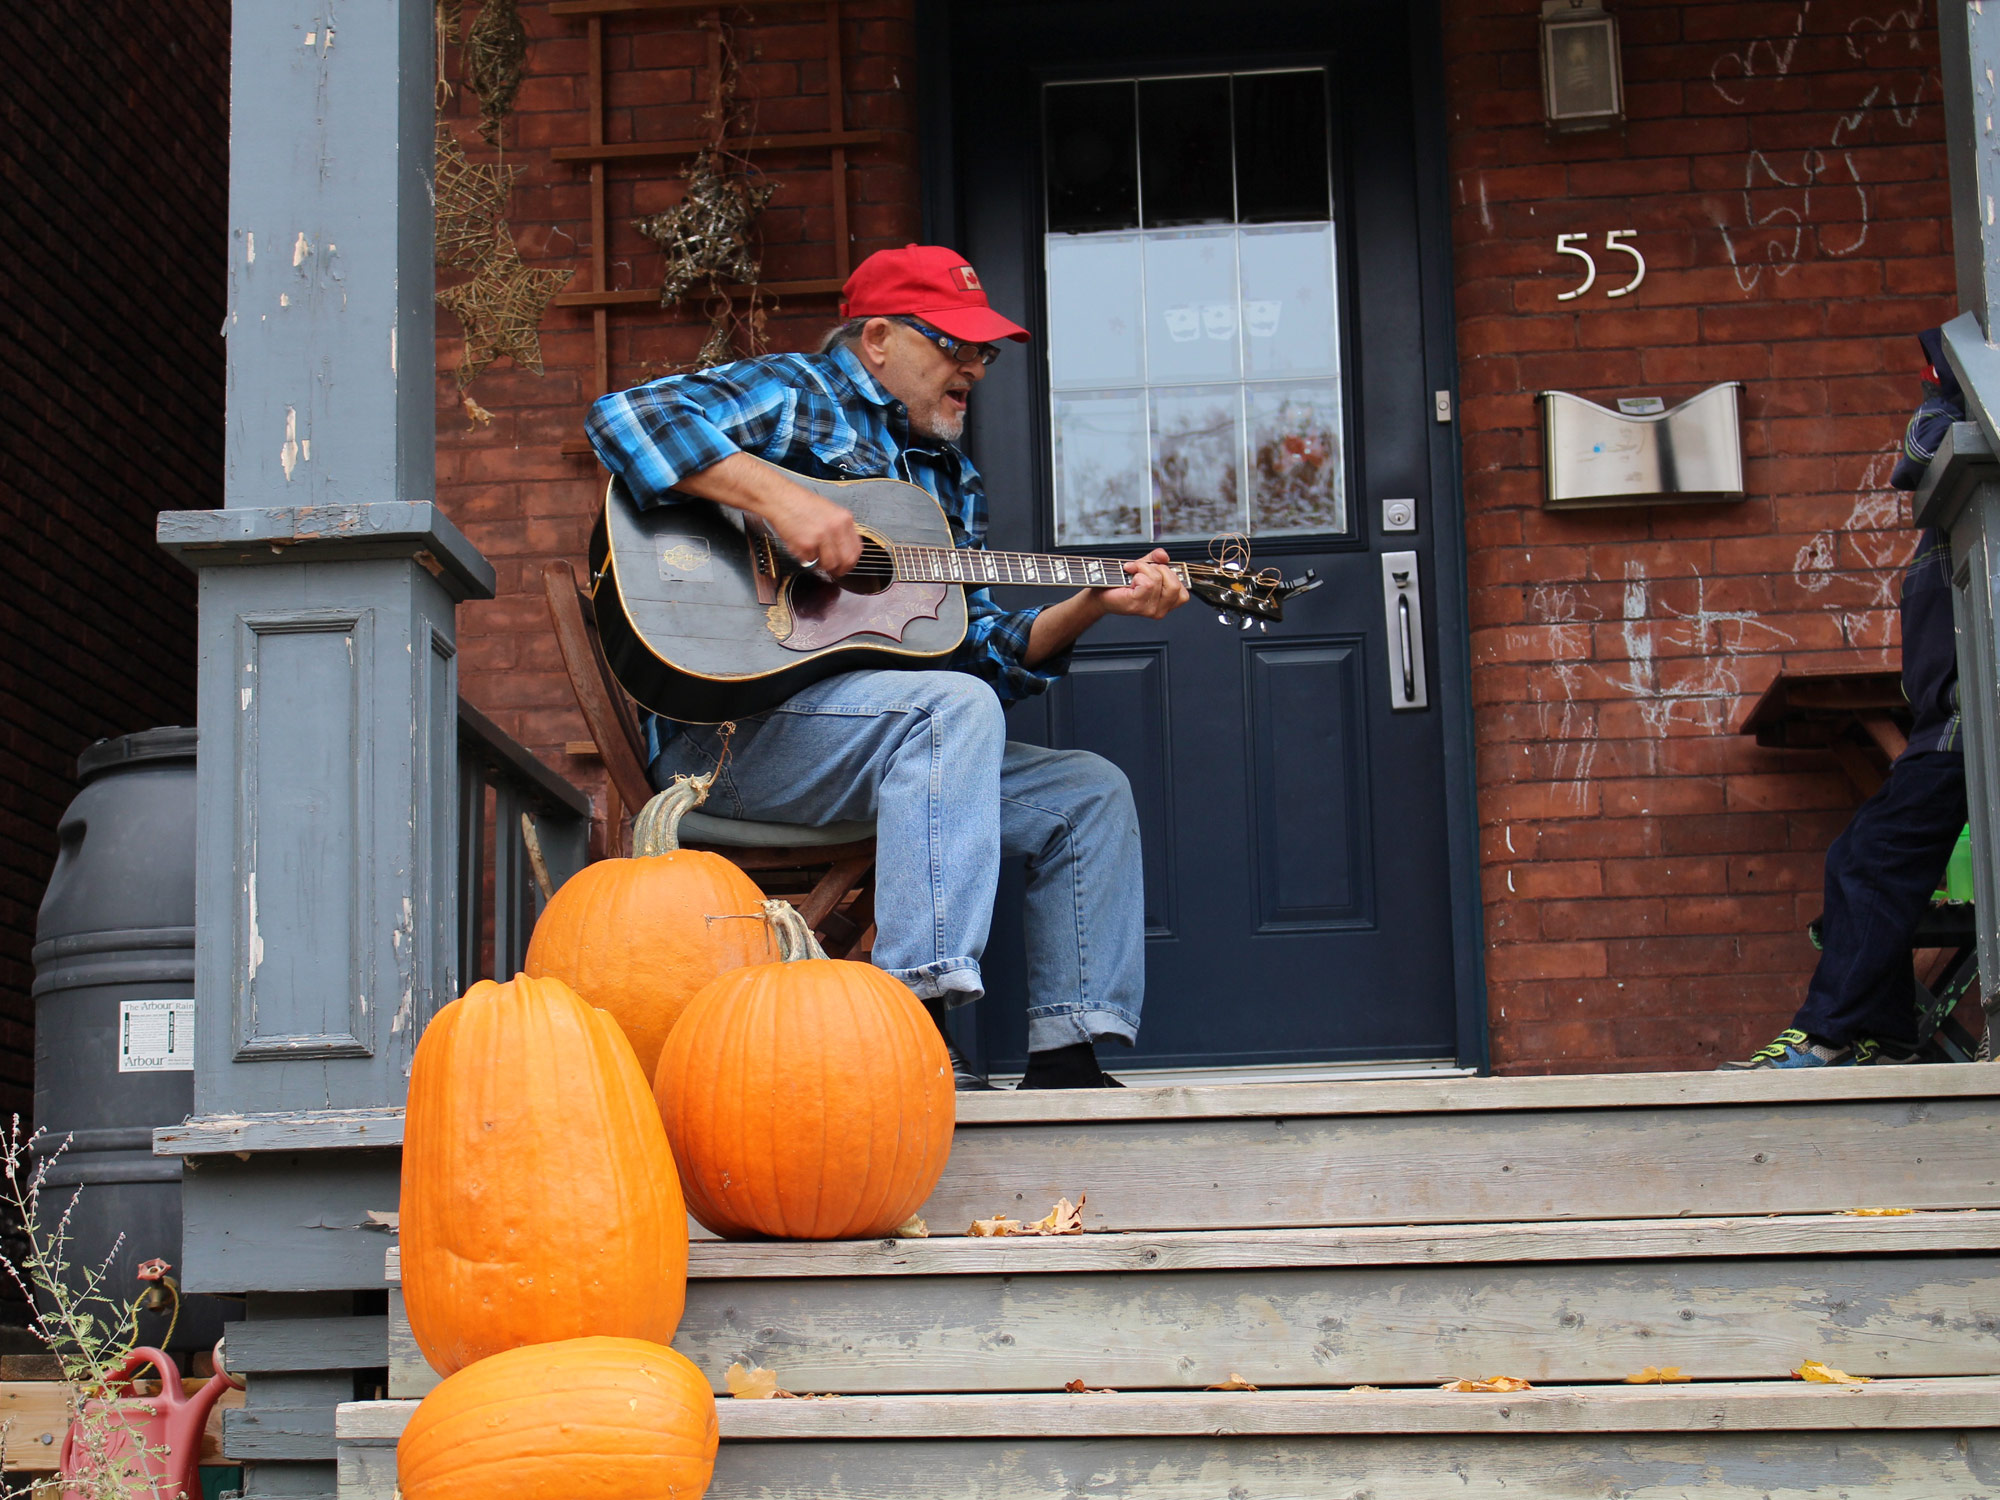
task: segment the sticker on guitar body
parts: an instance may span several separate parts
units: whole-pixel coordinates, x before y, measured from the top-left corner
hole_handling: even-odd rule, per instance
[[[711,544],[705,537],[662,534],[656,540],[658,572],[662,580],[681,581],[699,579],[709,575],[713,558]]]

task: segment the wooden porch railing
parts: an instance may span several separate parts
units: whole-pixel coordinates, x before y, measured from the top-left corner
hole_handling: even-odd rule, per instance
[[[458,736],[459,811],[458,830],[458,969],[461,988],[480,978],[509,978],[521,968],[534,923],[546,900],[543,878],[551,891],[587,862],[592,803],[586,794],[554,772],[461,697]]]

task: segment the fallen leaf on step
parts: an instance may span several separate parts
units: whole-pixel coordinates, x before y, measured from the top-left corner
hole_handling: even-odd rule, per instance
[[[1464,1379],[1448,1382],[1440,1386],[1441,1390],[1451,1392],[1508,1393],[1534,1389],[1529,1381],[1515,1377],[1497,1376],[1483,1379]]]
[[[791,1398],[793,1393],[778,1388],[775,1372],[763,1367],[748,1370],[740,1363],[733,1363],[724,1374],[725,1383],[732,1398],[749,1400],[780,1398]]]
[[[369,1210],[366,1214],[370,1227],[382,1228],[394,1233],[399,1230],[399,1211],[391,1211]]]
[[[1226,1381],[1205,1388],[1212,1391],[1235,1391],[1256,1392],[1260,1388],[1246,1380],[1239,1374],[1232,1371]]]
[[[1025,1227],[1023,1232],[1041,1235],[1067,1235],[1083,1233],[1082,1212],[1088,1194],[1080,1194],[1074,1205],[1065,1197],[1058,1200],[1047,1216]]]
[[[1873,1377],[1855,1376],[1811,1359],[1804,1361],[1799,1367],[1791,1372],[1794,1378],[1809,1382],[1842,1385],[1856,1385],[1870,1382]]]
[[[1078,1235],[1083,1234],[1082,1213],[1088,1194],[1080,1194],[1075,1204],[1066,1198],[1060,1199],[1047,1215],[1036,1221],[1024,1223],[1002,1214],[986,1219],[976,1219],[966,1233],[973,1237],[996,1237]]]
[[[1648,1366],[1639,1372],[1624,1377],[1624,1383],[1633,1384],[1651,1384],[1690,1383],[1690,1378],[1682,1373],[1679,1367],[1660,1367]]]
[[[914,1215],[893,1231],[894,1238],[904,1239],[927,1238],[930,1234],[926,1221],[922,1217]]]
[[[1880,1216],[1884,1217],[1905,1216],[1912,1214],[1913,1210],[1906,1207],[1878,1207],[1874,1208],[1857,1208],[1845,1211],[1844,1216],[1858,1216],[1865,1217]]]
[[[1380,1393],[1382,1388],[1369,1385],[1359,1385],[1349,1388],[1349,1393]]]
[[[1079,1394],[1110,1394],[1117,1393],[1111,1388],[1089,1388],[1080,1377],[1066,1382],[1064,1389],[1066,1393]]]

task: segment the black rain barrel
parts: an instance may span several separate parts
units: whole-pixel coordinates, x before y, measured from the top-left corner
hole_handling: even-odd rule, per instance
[[[106,1294],[122,1303],[142,1290],[135,1268],[148,1259],[167,1259],[181,1277],[181,1163],[152,1155],[152,1129],[184,1119],[192,1109],[196,730],[165,726],[93,744],[78,759],[79,792],[59,822],[59,855],[39,912],[33,957],[36,1016],[35,1117],[46,1153],[67,1136],[69,1144],[47,1179],[43,1212],[49,1218],[82,1189],[72,1221],[72,1265],[96,1266],[119,1244],[105,1282]],[[206,1349],[221,1335],[224,1303],[190,1297],[183,1306],[170,1346],[179,1351]],[[154,1343],[167,1333],[164,1316],[145,1315],[140,1342]]]

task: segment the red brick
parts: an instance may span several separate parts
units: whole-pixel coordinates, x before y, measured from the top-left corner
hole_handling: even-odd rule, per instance
[[[1671,896],[1727,891],[1727,861],[1719,857],[1657,856],[1643,859],[1605,860],[1602,865],[1605,894],[1615,896]]]
[[[1600,976],[1607,972],[1604,944],[1595,942],[1505,944],[1495,947],[1488,952],[1486,967],[1489,978],[1498,981],[1513,979],[1553,979]]]

